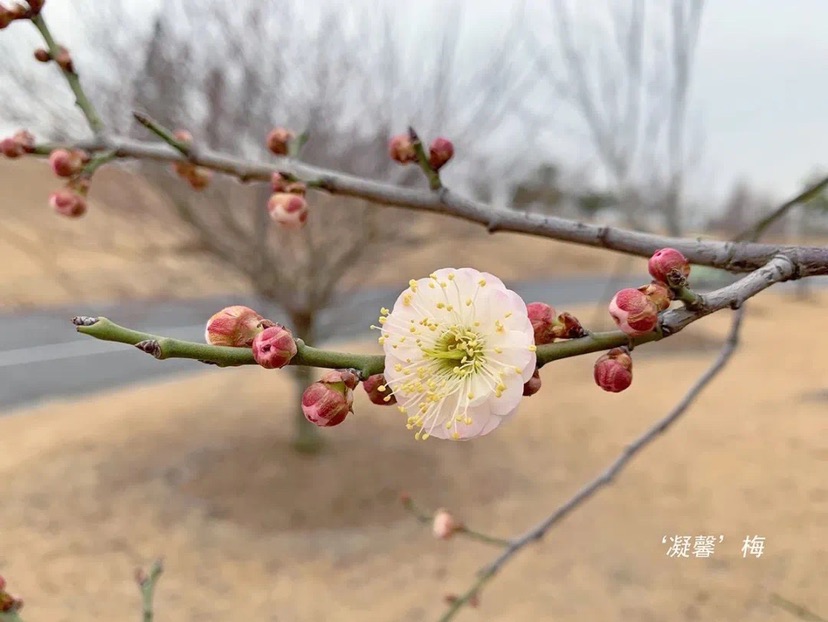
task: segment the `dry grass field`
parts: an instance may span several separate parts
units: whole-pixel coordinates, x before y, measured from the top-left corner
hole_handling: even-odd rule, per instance
[[[720,313],[673,338],[670,350],[650,345],[635,352],[635,384],[623,394],[602,393],[591,383],[592,356],[557,362],[542,369],[543,391],[525,402],[515,419],[492,435],[469,443],[415,442],[396,409],[373,406],[359,393],[355,414],[337,428],[325,431],[329,449],[320,457],[297,456],[288,449],[292,405],[285,373],[256,369],[209,370],[184,379],[120,390],[75,402],[54,403],[0,419],[0,571],[25,598],[27,620],[134,620],[141,614],[132,570],[162,553],[168,567],[159,585],[156,619],[182,621],[432,621],[440,616],[443,594],[462,590],[496,550],[469,540],[437,541],[400,508],[397,495],[404,489],[425,507],[446,506],[478,530],[506,537],[537,521],[600,471],[635,437],[664,414],[715,356],[717,340],[727,331],[728,313]],[[461,612],[460,621],[787,621],[796,619],[769,602],[775,592],[828,618],[828,332],[822,330],[828,296],[802,305],[768,292],[749,304],[741,351],[686,416],[601,494],[507,566],[483,593],[481,609]],[[724,535],[712,558],[668,558],[663,535]],[[764,556],[743,558],[740,546],[746,535],[766,537]]]

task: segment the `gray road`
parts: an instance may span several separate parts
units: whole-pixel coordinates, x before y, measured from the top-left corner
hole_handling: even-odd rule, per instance
[[[145,302],[108,306],[78,306],[70,308],[56,308],[21,314],[0,316],[0,413],[6,414],[18,408],[61,397],[75,396],[132,383],[197,372],[224,373],[228,371],[188,361],[157,361],[130,346],[100,341],[78,335],[69,321],[75,315],[105,316],[121,324],[149,332],[184,339],[202,341],[204,323],[216,310],[232,304],[247,304],[273,320],[287,322],[282,312],[252,299],[213,298],[180,302]],[[399,291],[390,290],[354,293],[321,313],[319,343],[367,336],[381,306],[391,307]],[[579,278],[511,285],[527,301],[546,300],[562,311],[568,306],[598,300],[604,295],[607,280],[596,278]],[[620,280],[613,285],[615,289],[640,285],[638,281]]]

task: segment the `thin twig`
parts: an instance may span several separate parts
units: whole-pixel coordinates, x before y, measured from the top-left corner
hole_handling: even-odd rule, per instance
[[[149,573],[145,573],[142,569],[136,572],[136,577],[142,596],[142,618],[143,622],[153,622],[154,616],[154,606],[153,599],[156,585],[163,571],[163,561],[159,558],[151,566]]]
[[[471,529],[465,525],[462,524],[454,528],[453,533],[463,535],[473,540],[501,547],[507,546],[511,543],[508,539],[500,538],[488,535]],[[432,524],[434,520],[434,516],[427,513],[417,506],[410,497],[406,497],[403,501],[404,508],[408,511],[422,524]]]
[[[828,186],[828,176],[827,176],[810,185],[799,194],[781,205],[768,215],[736,237],[734,241],[742,241],[759,239],[772,224],[781,218],[794,207],[806,203],[819,196]]]
[[[770,602],[776,606],[786,610],[793,615],[803,620],[810,622],[828,622],[826,619],[821,617],[800,605],[784,598],[776,593],[772,593],[770,596]]]

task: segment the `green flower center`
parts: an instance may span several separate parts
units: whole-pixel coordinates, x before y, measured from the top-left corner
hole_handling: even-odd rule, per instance
[[[479,334],[464,327],[455,325],[446,330],[436,341],[432,348],[423,350],[425,356],[437,362],[441,372],[453,373],[458,376],[465,377],[478,371],[486,363],[485,351],[485,341]]]

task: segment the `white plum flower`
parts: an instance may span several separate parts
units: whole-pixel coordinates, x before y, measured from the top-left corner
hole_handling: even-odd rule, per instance
[[[532,376],[536,368],[534,334],[524,301],[493,275],[470,268],[444,268],[423,279],[409,281],[409,288],[401,293],[392,310],[382,309],[379,321],[382,334],[379,340],[386,355],[384,375],[401,411],[407,415],[408,429],[417,429],[416,438],[425,439],[431,436],[443,439],[466,440],[490,433],[515,412],[523,395],[523,386]]]

